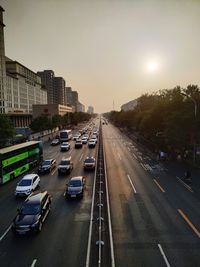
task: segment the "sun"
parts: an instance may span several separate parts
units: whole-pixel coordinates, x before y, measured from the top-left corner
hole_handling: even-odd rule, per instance
[[[146,68],[148,72],[153,73],[157,71],[158,71],[159,67],[159,65],[158,61],[154,60],[151,61],[150,61],[146,64]]]

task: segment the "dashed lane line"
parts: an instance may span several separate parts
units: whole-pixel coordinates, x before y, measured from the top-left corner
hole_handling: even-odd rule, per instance
[[[31,267],[34,267],[36,265],[37,259],[34,259],[31,265]]]
[[[4,240],[3,239],[9,231],[11,229],[12,225],[11,224],[0,238],[0,241]]]
[[[137,193],[135,186],[134,186],[132,181],[129,175],[127,174],[128,179],[134,191],[134,193]]]
[[[161,185],[154,179],[153,179],[155,183],[161,191],[163,193],[165,193],[165,191]]]
[[[186,222],[198,237],[199,239],[200,237],[200,232],[199,231],[189,219],[184,213],[181,209],[178,209],[178,211],[179,213]]]
[[[188,190],[193,193],[193,192],[192,188],[185,183],[177,176],[176,175],[177,180],[182,184],[183,184],[184,187]]]
[[[161,245],[159,244],[158,243],[158,247],[163,258],[167,267],[171,267],[170,266],[169,262],[163,250]]]

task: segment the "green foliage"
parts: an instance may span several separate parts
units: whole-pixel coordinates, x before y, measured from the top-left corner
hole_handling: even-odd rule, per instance
[[[14,138],[15,132],[14,128],[10,119],[6,115],[2,114],[0,114],[0,147],[4,147],[8,142],[9,140]]]
[[[172,148],[179,151],[192,148],[194,143],[200,144],[200,90],[197,85],[189,85],[183,90],[179,85],[172,89],[165,89],[152,94],[145,94],[140,97],[134,110],[126,112],[120,111],[121,112],[113,111],[105,115],[117,126],[124,127],[138,131],[143,136],[158,147]],[[195,117],[195,106],[197,110]]]

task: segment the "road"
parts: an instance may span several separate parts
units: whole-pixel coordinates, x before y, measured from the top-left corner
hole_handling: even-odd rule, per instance
[[[0,189],[0,215],[1,219],[0,230],[0,267],[14,266],[19,267],[32,266],[84,266],[86,257],[90,216],[94,172],[89,172],[85,173],[83,169],[83,160],[88,156],[95,156],[97,149],[90,149],[85,145],[80,149],[74,149],[74,141],[71,141],[71,150],[68,152],[60,152],[60,146],[52,147],[46,143],[44,147],[44,158],[56,158],[58,164],[63,157],[71,155],[74,164],[74,168],[69,176],[58,176],[57,168],[50,174],[41,175],[41,182],[40,191],[47,190],[52,196],[52,201],[51,210],[43,226],[41,233],[35,235],[15,237],[9,227],[16,214],[18,208],[23,200],[17,199],[14,196],[15,187],[20,178],[4,185]],[[87,177],[85,194],[83,200],[66,200],[64,196],[64,191],[66,183],[71,176],[86,175]]]
[[[189,266],[194,267],[200,266],[200,199],[199,195],[170,173],[164,166],[157,162],[144,150],[125,136],[116,128],[110,124],[102,125],[104,148],[106,158],[107,174],[110,202],[115,262],[116,267],[165,266],[178,267]],[[88,149],[87,144],[81,149],[74,149],[72,140],[72,149],[68,152],[60,152],[59,146],[53,147],[46,143],[44,147],[44,158],[56,157],[57,163],[65,156],[71,155],[74,163],[74,168],[71,174],[63,177],[58,176],[57,169],[50,174],[41,175],[41,190],[48,190],[53,197],[51,211],[44,224],[41,233],[35,235],[15,237],[11,231],[10,226],[18,208],[23,200],[14,198],[14,191],[19,178],[0,187],[0,267],[7,267],[56,267],[60,266],[85,267],[87,251],[94,176],[94,172],[85,173],[83,169],[83,161],[87,155],[96,156],[96,149]],[[65,200],[63,195],[66,183],[71,176],[87,175],[85,196],[82,200]]]
[[[106,158],[108,180],[112,223],[113,236],[116,266],[124,266],[128,267],[139,266],[174,266],[178,267],[189,266],[200,266],[200,205],[199,196],[175,177],[169,175],[167,170],[160,164],[146,154],[138,149],[137,144],[133,144],[129,139],[121,134],[121,132],[110,124],[103,126],[103,135]]]

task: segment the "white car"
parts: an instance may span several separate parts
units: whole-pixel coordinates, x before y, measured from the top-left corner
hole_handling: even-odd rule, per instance
[[[90,148],[94,148],[96,145],[96,141],[94,139],[90,139],[88,142],[88,147]]]
[[[26,174],[22,179],[17,185],[15,192],[15,196],[27,196],[31,194],[40,184],[40,177],[36,174]]]
[[[85,136],[84,135],[81,139],[83,144],[87,144],[88,138]]]
[[[74,141],[75,141],[80,138],[81,134],[79,133],[75,134],[74,134],[72,138]]]
[[[70,144],[67,142],[63,142],[60,147],[60,151],[66,151],[70,150]]]

